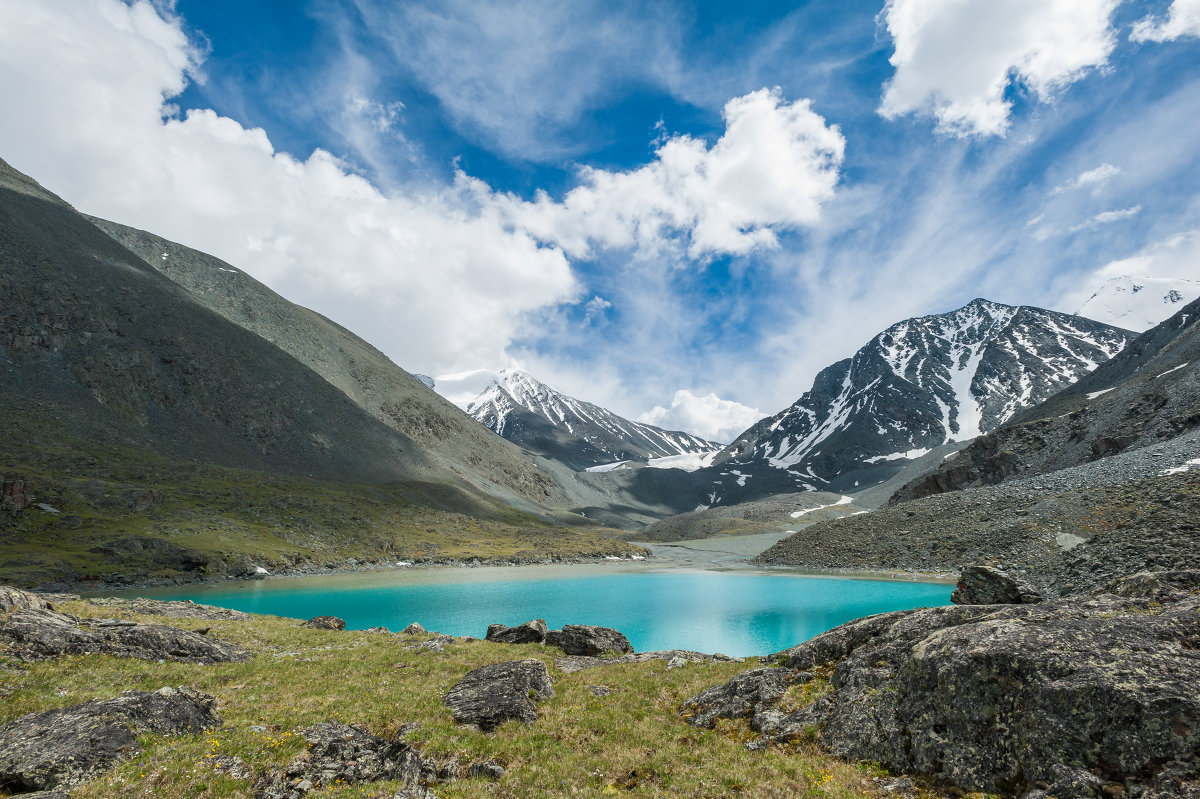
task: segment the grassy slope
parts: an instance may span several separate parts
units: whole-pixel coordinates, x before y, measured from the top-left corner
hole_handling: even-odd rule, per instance
[[[163,686],[187,684],[217,696],[224,726],[208,734],[173,738],[143,735],[144,754],[72,792],[74,799],[133,797],[216,799],[252,796],[250,785],[213,772],[208,762],[211,753],[242,757],[257,771],[281,766],[304,749],[297,730],[329,719],[356,724],[382,736],[409,722],[421,725],[408,739],[435,759],[495,759],[508,773],[496,784],[479,777],[437,786],[440,798],[609,796],[652,797],[829,797],[833,799],[884,795],[872,786],[871,776],[883,773],[867,765],[855,766],[825,755],[806,743],[751,752],[742,745],[749,732],[744,722],[727,723],[710,732],[685,725],[676,710],[682,700],[758,663],[693,664],[669,672],[663,662],[614,665],[567,675],[553,667],[553,650],[535,645],[515,646],[479,641],[452,643],[443,654],[403,649],[422,637],[306,630],[291,620],[262,616],[246,621],[206,621],[148,616],[139,620],[188,627],[212,626],[210,635],[245,646],[256,654],[249,663],[211,666],[149,662],[105,656],[82,656],[25,665],[0,657],[0,724],[36,710],[111,696],[123,689],[155,690]],[[509,721],[491,735],[455,725],[439,698],[472,667],[524,657],[539,658],[548,664],[557,696],[538,705],[539,719],[529,727]],[[398,785],[379,783],[313,791],[313,799],[390,797]],[[64,604],[64,611],[87,616],[127,615],[113,609],[77,602]],[[607,685],[611,696],[593,697],[588,685]],[[797,704],[814,698],[796,695]]]

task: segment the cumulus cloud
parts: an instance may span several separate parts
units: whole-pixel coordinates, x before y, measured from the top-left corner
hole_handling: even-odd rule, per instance
[[[833,196],[846,143],[839,129],[814,112],[808,100],[785,101],[778,89],[764,89],[730,100],[724,107],[725,134],[712,146],[686,135],[670,137],[658,148],[654,162],[633,171],[617,172],[588,168],[580,172],[580,184],[559,202],[542,193],[532,203],[510,198],[509,213],[522,229],[558,246],[573,257],[590,258],[594,248],[637,248],[655,254],[678,234],[685,236],[687,256],[699,259],[716,254],[743,254],[757,247],[773,248],[778,242],[774,228],[795,228],[816,223],[823,205]]]
[[[1200,0],[1174,0],[1169,10],[1167,19],[1163,20],[1155,17],[1148,17],[1135,24],[1130,36],[1132,41],[1144,41],[1163,42],[1190,37],[1200,37]]]
[[[894,52],[890,60],[897,70],[886,86],[879,113],[889,119],[912,112],[934,115],[940,132],[962,137],[1006,134],[1010,123],[1011,102],[1005,99],[1005,92],[1016,80],[1045,102],[1090,70],[1105,65],[1117,39],[1109,21],[1120,0],[1009,0],[1000,4],[991,0],[889,0],[880,16],[894,40]]]
[[[1087,229],[1094,229],[1098,227],[1131,218],[1139,214],[1143,208],[1139,205],[1135,205],[1124,209],[1102,212],[1095,215],[1084,222],[1069,228],[1072,233]]]
[[[1121,169],[1105,162],[1100,166],[1082,173],[1075,178],[1057,186],[1051,193],[1055,195],[1077,189],[1090,189],[1096,191],[1103,187],[1110,180],[1121,173]]]
[[[659,405],[639,416],[637,420],[671,430],[682,430],[719,443],[728,443],[764,416],[759,410],[734,401],[720,399],[716,394],[697,395],[687,390],[679,390],[675,394],[669,407]]]

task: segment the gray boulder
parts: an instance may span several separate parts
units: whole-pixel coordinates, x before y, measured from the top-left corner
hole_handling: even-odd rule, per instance
[[[161,659],[192,663],[242,662],[252,657],[247,650],[211,637],[167,625],[143,624],[131,621],[108,619],[83,619],[49,610],[26,609],[9,614],[0,625],[0,641],[8,640],[10,649],[19,654],[33,659],[73,654],[109,654],[151,660]]]
[[[401,631],[401,634],[410,635],[416,635],[423,634],[427,632],[423,626],[417,622],[412,622]]]
[[[1200,776],[1200,595],[1188,589],[1168,590],[1167,583],[1190,584],[1190,577],[1165,580],[1140,579],[1122,584],[1125,595],[1101,594],[1030,605],[948,607],[891,613],[853,622],[780,654],[784,668],[837,663],[831,678],[832,694],[789,716],[764,711],[773,690],[761,696],[732,680],[716,695],[758,703],[754,711],[764,734],[784,739],[816,724],[822,743],[834,754],[854,760],[874,760],[896,771],[926,774],[969,791],[993,791],[1008,795],[1089,797],[1132,795],[1159,790],[1168,778],[1183,786]],[[684,708],[698,707],[711,689],[684,704]],[[1137,596],[1139,584],[1150,596]]]
[[[622,654],[634,652],[633,648],[626,637],[616,629],[589,625],[565,625],[561,630],[549,631],[545,637],[545,644],[557,647],[569,655],[599,657],[608,653]]]
[[[415,797],[428,795],[425,787],[435,776],[434,766],[408,743],[398,738],[390,742],[356,726],[331,722],[326,722],[303,729],[300,734],[308,744],[307,751],[290,762],[282,771],[267,771],[255,782],[255,799],[299,799],[313,790],[338,784],[358,784],[394,779],[402,784],[400,795]]]
[[[500,624],[489,625],[486,636],[486,640],[495,642],[513,644],[542,643],[546,640],[548,629],[544,619],[535,619],[514,627],[510,627]]]
[[[975,565],[963,568],[956,588],[951,595],[951,602],[962,605],[1023,604],[1031,604],[1043,601],[1041,595],[1033,588],[1002,571],[991,567]]]
[[[516,719],[529,725],[538,718],[534,703],[555,696],[545,664],[534,658],[479,667],[470,672],[443,697],[443,703],[451,709],[455,722],[474,724],[488,732],[507,719]]]
[[[141,733],[173,734],[196,733],[221,725],[214,698],[186,687],[164,688],[156,692],[128,691],[113,699],[92,701],[63,708],[26,715],[0,727],[0,789],[16,793],[60,789],[78,784],[143,751],[134,734]]]
[[[679,709],[686,722],[698,727],[712,728],[718,718],[735,719],[751,717],[760,707],[764,709],[773,705],[779,701],[791,683],[798,681],[794,675],[807,673],[777,668],[766,667],[747,671],[722,684],[708,688],[700,694],[685,701]]]
[[[7,612],[24,609],[47,609],[51,607],[48,602],[36,594],[9,586],[0,586],[0,612]]]
[[[346,625],[346,621],[334,616],[318,616],[305,621],[301,626],[307,628],[340,631],[344,630]]]

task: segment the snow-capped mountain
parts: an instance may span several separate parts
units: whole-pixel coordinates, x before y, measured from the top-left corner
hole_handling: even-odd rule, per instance
[[[1139,332],[1148,330],[1171,316],[1188,302],[1200,297],[1200,281],[1177,278],[1162,278],[1131,276],[1119,276],[1106,281],[1075,313],[1080,316]]]
[[[889,478],[902,464],[948,442],[965,441],[997,427],[1017,411],[1037,403],[1076,380],[1121,350],[1132,336],[1128,331],[1087,319],[1030,307],[1014,307],[977,299],[957,311],[901,321],[876,336],[854,355],[819,372],[811,389],[789,408],[752,426],[716,458],[714,468],[720,476],[711,501],[727,503],[782,490],[850,490]]]
[[[465,409],[470,415],[500,435],[532,451],[560,461],[578,470],[602,464],[715,451],[722,449],[721,445],[684,432],[664,430],[648,424],[631,421],[599,406],[564,395],[519,370],[507,369],[498,373],[495,378]]]

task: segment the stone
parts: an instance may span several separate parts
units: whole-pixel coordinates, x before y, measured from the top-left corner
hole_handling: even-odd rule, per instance
[[[546,640],[548,629],[544,619],[535,619],[511,628],[501,624],[490,624],[486,635],[486,640],[494,642],[513,644],[542,643]]]
[[[1021,604],[1030,604],[1042,601],[1040,594],[1031,587],[1002,571],[988,566],[968,566],[962,570],[957,586],[951,596],[951,602],[962,605]]]
[[[20,476],[0,477],[0,510],[14,516],[18,514],[32,503],[32,495],[29,491],[24,477]]]
[[[587,687],[594,697],[606,697],[612,694],[612,690],[610,687],[602,685],[589,685]]]
[[[345,621],[335,616],[319,616],[309,619],[300,626],[307,628],[340,631],[344,630],[346,625]]]
[[[128,691],[113,699],[92,701],[63,708],[26,715],[0,727],[0,788],[19,793],[72,787],[143,751],[134,734],[153,733],[168,735],[196,733],[221,725],[214,698],[188,687],[164,688],[154,692]]]
[[[1200,656],[1200,594],[1191,587],[1200,576],[1171,573],[1157,578],[1140,575],[1117,586],[1131,596],[1103,593],[1026,605],[955,606],[883,614],[849,623],[780,654],[781,672],[798,665],[835,664],[830,681],[831,692],[792,717],[769,717],[760,707],[776,703],[777,686],[751,671],[685,702],[682,710],[703,727],[754,704],[762,732],[782,737],[816,724],[821,744],[840,758],[877,761],[892,771],[926,775],[965,790],[1013,795],[1100,798],[1122,784],[1130,796],[1175,795],[1161,786],[1184,785],[1200,776]]]
[[[401,634],[410,635],[416,635],[423,634],[427,632],[423,626],[416,622],[414,622],[402,629]]]
[[[247,782],[253,780],[254,776],[253,772],[249,765],[238,756],[217,755],[209,760],[213,769],[234,779]]]
[[[411,651],[425,651],[437,653],[443,652],[447,646],[452,644],[456,641],[453,636],[442,634],[437,634],[431,639],[418,643],[406,645],[403,649]]]
[[[793,672],[777,667],[764,667],[747,671],[718,686],[714,686],[687,700],[680,706],[680,713],[688,724],[698,727],[711,728],[719,718],[732,719],[749,718],[761,706],[765,707],[777,703],[792,681]]]
[[[494,761],[489,760],[473,763],[469,766],[467,772],[467,777],[477,777],[481,776],[486,777],[494,781],[503,777],[505,773],[505,768],[500,764]]]
[[[672,661],[679,660],[690,663],[719,662],[740,662],[741,658],[733,658],[719,653],[711,655],[687,650],[665,650],[639,653],[629,653],[614,657],[569,656],[555,659],[555,666],[568,674],[588,669],[619,664],[648,662],[658,660]]]
[[[127,613],[147,615],[159,615],[174,618],[193,618],[216,621],[227,620],[249,620],[253,617],[245,612],[196,603],[190,600],[174,601],[133,598],[104,597],[87,599],[89,605],[115,608]]]
[[[23,609],[52,609],[50,603],[36,594],[9,586],[0,586],[0,612],[8,612]]]
[[[282,771],[266,771],[254,784],[254,799],[299,799],[312,790],[339,784],[357,784],[391,780],[403,783],[400,796],[427,796],[426,785],[435,778],[435,767],[408,743],[398,738],[388,741],[354,725],[332,722],[325,722],[303,729],[300,734],[308,744],[307,751],[291,761]]]
[[[558,648],[568,655],[599,657],[609,653],[622,654],[634,652],[633,648],[626,637],[616,629],[590,625],[564,625],[563,629],[548,632],[545,637],[545,643]]]
[[[109,654],[149,660],[166,660],[191,663],[243,662],[250,659],[251,654],[243,648],[213,638],[171,626],[110,619],[83,619],[49,610],[26,609],[9,614],[0,625],[0,640],[6,639],[14,652],[31,659],[80,654]]]
[[[666,668],[672,670],[685,667],[689,661],[679,656],[675,656],[668,660]]]
[[[506,720],[515,719],[530,725],[538,718],[534,703],[555,696],[545,664],[535,658],[483,666],[470,672],[447,692],[442,701],[452,712],[454,720],[459,723],[475,724],[485,731],[490,731]]]
[[[387,627],[381,626],[374,626],[362,631],[366,633],[391,635],[391,631]]]

